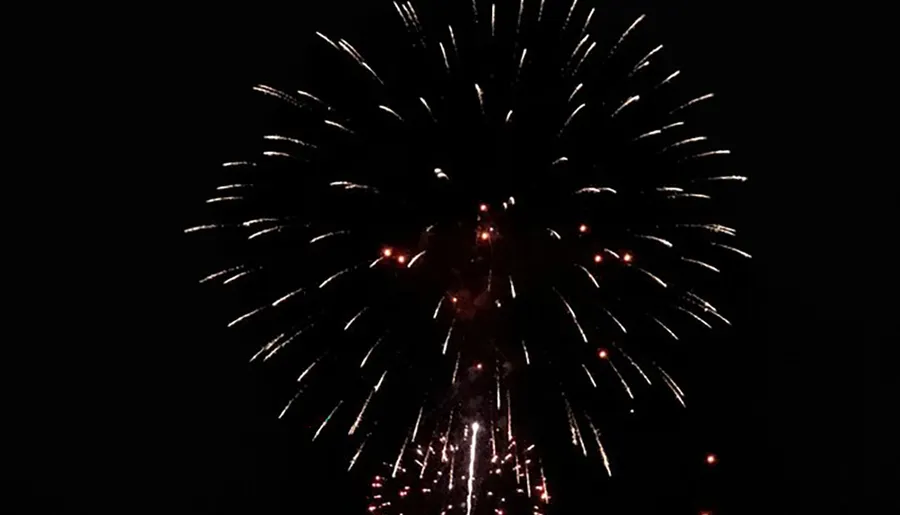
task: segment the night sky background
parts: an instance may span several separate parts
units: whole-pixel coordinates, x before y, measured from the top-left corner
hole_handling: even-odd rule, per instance
[[[228,340],[220,316],[196,282],[199,257],[189,254],[181,234],[208,184],[205,170],[249,134],[257,134],[246,112],[247,87],[272,75],[322,27],[341,27],[340,34],[351,34],[366,17],[349,15],[353,2],[341,1],[322,6],[262,7],[223,6],[204,14],[173,11],[147,45],[164,47],[152,65],[166,71],[157,94],[165,97],[165,131],[154,130],[154,145],[175,148],[172,157],[157,166],[150,200],[133,221],[116,220],[116,226],[149,227],[138,246],[117,245],[106,256],[117,262],[108,295],[88,303],[89,286],[64,295],[67,315],[36,327],[54,343],[26,352],[15,420],[24,422],[13,452],[28,501],[24,513],[233,513],[364,513],[366,477],[345,473],[346,461],[328,446],[308,446],[308,430],[277,421],[272,410],[271,385]],[[691,365],[701,376],[690,378],[689,409],[653,412],[636,423],[628,439],[606,444],[614,449],[616,474],[612,479],[552,481],[552,513],[693,514],[705,508],[716,513],[862,513],[880,486],[874,413],[879,409],[881,355],[876,342],[884,338],[870,322],[879,308],[853,308],[859,285],[878,280],[872,271],[859,270],[838,279],[832,267],[854,267],[852,256],[837,257],[834,247],[863,247],[875,231],[845,217],[817,213],[832,210],[833,185],[807,186],[818,165],[792,156],[824,146],[806,131],[811,121],[778,92],[816,95],[815,90],[788,79],[802,50],[776,43],[770,12],[750,3],[692,2],[681,5],[640,2],[654,20],[653,40],[666,43],[698,89],[716,91],[722,115],[714,121],[733,141],[741,173],[752,178],[745,191],[750,211],[740,226],[742,246],[754,254],[752,273],[729,301],[747,307],[732,333]],[[811,227],[803,237],[787,229],[787,220]],[[711,470],[703,461],[706,452],[715,452],[722,462]],[[125,192],[147,193],[145,181],[122,187]],[[137,253],[141,264],[121,264]],[[841,201],[852,212],[856,198]]]

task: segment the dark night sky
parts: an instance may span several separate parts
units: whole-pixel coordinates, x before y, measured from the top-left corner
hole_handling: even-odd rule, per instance
[[[742,167],[753,180],[748,189],[753,222],[746,230],[755,252],[749,312],[731,346],[703,359],[720,365],[705,379],[696,410],[634,437],[622,459],[626,473],[607,483],[558,485],[572,496],[549,513],[692,514],[707,506],[717,513],[859,513],[880,486],[875,469],[875,418],[880,367],[877,330],[867,323],[876,313],[838,307],[858,295],[860,281],[877,281],[868,270],[840,280],[832,276],[833,249],[822,255],[818,247],[854,247],[872,235],[847,218],[827,214],[832,186],[806,187],[815,166],[793,156],[792,148],[820,146],[802,136],[809,124],[807,113],[792,109],[777,92],[815,93],[788,79],[795,51],[776,42],[769,14],[752,3],[695,2],[652,8],[659,36],[701,83],[720,93],[731,138],[744,150]],[[181,242],[164,242],[137,269],[147,271],[120,301],[86,308],[107,318],[102,330],[72,315],[67,345],[46,346],[59,357],[51,362],[36,350],[26,370],[22,474],[37,513],[159,512],[172,513],[362,513],[365,479],[343,473],[344,460],[333,467],[328,448],[308,446],[298,427],[279,423],[270,411],[267,387],[236,349],[227,347],[218,314],[201,308],[203,296],[195,287],[194,257],[185,255]],[[191,170],[202,169],[240,136],[243,120],[235,98],[251,83],[283,66],[301,40],[321,26],[332,26],[350,2],[330,2],[327,8],[226,7],[205,15],[172,12],[172,26],[151,36],[167,51],[153,62],[164,70],[169,132],[154,131],[159,145],[175,142],[176,154],[160,175],[174,201],[154,205],[165,217],[142,215],[153,234],[169,230],[178,237],[204,178]],[[712,473],[701,463],[707,448],[724,460]],[[113,351],[81,351],[93,338],[109,342]],[[811,227],[800,236],[784,225],[785,218]],[[350,15],[348,34],[367,18]],[[119,266],[117,276],[135,277]]]

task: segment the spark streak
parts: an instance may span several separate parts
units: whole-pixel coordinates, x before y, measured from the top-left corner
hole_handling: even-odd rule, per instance
[[[580,189],[575,191],[575,194],[583,194],[587,193],[594,194],[606,192],[616,194],[618,193],[615,189],[608,187],[604,187],[590,186],[588,187],[584,187]]]
[[[340,400],[337,404],[333,410],[332,410],[319,427],[311,440],[314,441],[325,427],[328,422],[332,417],[340,406],[344,400]]]
[[[229,268],[212,274],[200,280],[199,283],[203,283],[224,275],[235,271],[244,269],[246,265],[240,265],[240,266]]]
[[[207,225],[201,225],[188,228],[183,231],[185,234],[189,233],[205,230],[215,229],[228,227],[227,225],[221,224],[209,224]]]
[[[384,338],[384,336],[380,336],[370,348],[367,352],[362,361],[361,360],[360,368],[363,368],[367,361],[370,356],[375,349]]]
[[[712,326],[696,314],[681,306],[674,306],[681,311],[686,313],[711,330]]]
[[[576,107],[566,120],[560,130],[559,135],[562,135],[563,132],[569,125],[578,112],[583,109],[587,104],[583,103]]]
[[[624,334],[627,334],[627,331],[623,324],[610,312],[607,308],[603,307],[603,311],[613,320]]]
[[[577,268],[578,267],[587,274],[588,277],[595,286],[597,288],[599,288],[599,285],[597,281],[593,275],[588,269],[583,266],[579,264],[576,264]]]
[[[361,453],[365,445],[368,440],[369,435],[368,434],[359,447],[354,455],[351,460],[348,469],[348,473],[352,469],[357,460]]]
[[[232,201],[241,200],[245,198],[242,196],[226,196],[224,197],[219,197],[213,198],[206,200],[206,203],[214,203],[228,201]]]
[[[673,79],[677,77],[681,73],[680,70],[677,70],[671,74],[658,84],[655,88],[658,88],[668,83]]]
[[[310,148],[316,148],[316,146],[298,139],[279,135],[267,135],[263,136],[263,140],[278,141],[283,141],[302,146]]]
[[[570,305],[562,295],[553,287],[554,292],[556,292],[559,297],[562,301],[571,317],[581,336],[584,342],[588,344],[588,339],[581,326],[578,321],[577,317]]]
[[[521,341],[526,362],[526,365],[530,365],[530,360],[527,348],[524,340]]]
[[[411,438],[411,441],[414,442],[417,435],[418,430],[420,421],[423,413],[424,408],[424,404],[420,409],[415,423]]]
[[[303,390],[301,388],[288,402],[280,413],[278,417],[279,420],[283,418],[283,417],[289,409],[294,401],[295,400],[299,397]]]
[[[451,323],[444,341],[442,351],[442,355],[445,355],[448,345],[450,339],[452,334],[455,323],[455,317],[451,322]]]
[[[610,478],[612,476],[610,464],[607,455],[603,446],[600,439],[600,434],[596,428],[592,423],[589,417],[588,421],[595,438],[596,442],[604,464],[604,466]]]
[[[615,117],[619,112],[627,106],[634,102],[638,101],[641,97],[639,95],[635,95],[630,97],[620,106],[620,107],[615,110],[611,116],[611,118]]]
[[[691,143],[706,141],[708,138],[704,136],[699,136],[697,137],[693,137],[681,140],[675,143],[669,145],[663,148],[660,152],[665,152],[670,149],[679,147],[680,146]]]
[[[407,266],[407,268],[411,268],[417,260],[421,258],[427,252],[424,250],[415,255],[409,262]]]
[[[652,279],[657,283],[663,287],[667,289],[668,285],[658,277],[652,273],[640,267],[635,267],[637,270],[643,273]]]
[[[577,3],[578,0],[573,0],[573,2],[569,10],[564,22],[562,29],[562,31],[565,31],[567,27]]]
[[[392,472],[392,478],[396,477],[397,471],[399,468],[401,460],[407,444],[409,438],[407,437],[404,441],[402,445],[396,461],[395,462]]]
[[[482,114],[484,115],[485,113],[484,101],[483,96],[483,91],[481,87],[476,83],[475,82],[475,87],[478,97],[480,109]]]
[[[675,333],[661,321],[657,318],[652,316],[650,318],[652,319],[666,331],[671,337],[677,341],[679,339]]]
[[[567,101],[567,103],[571,103],[574,98],[579,91],[580,91],[583,86],[583,83],[579,83],[574,89],[572,93],[570,95]]]
[[[720,270],[719,269],[707,263],[697,260],[684,257],[681,257],[681,260],[687,262],[695,264],[710,270],[719,274]]]
[[[432,121],[434,122],[438,121],[435,118],[433,113],[430,107],[425,99],[421,97],[419,97],[419,99],[427,111]]]
[[[333,236],[341,235],[351,233],[347,230],[340,230],[338,231],[334,231],[317,236],[311,239],[309,242],[311,244]]]
[[[632,30],[646,17],[642,14],[630,25],[618,40],[609,53],[607,57],[611,57],[615,53],[619,46]]]
[[[344,327],[344,331],[347,331],[354,322],[362,315],[368,310],[368,306],[363,308],[355,315],[348,321]]]
[[[697,103],[714,97],[714,93],[709,93],[693,99],[681,105],[668,113],[671,115],[679,111]]]
[[[712,242],[711,244],[717,247],[723,248],[730,251],[734,252],[746,258],[753,258],[750,254],[742,250],[730,246]]]
[[[375,393],[379,390],[386,375],[387,371],[385,370],[364,403],[354,423],[349,430],[348,435],[353,435],[357,429],[362,420],[364,414],[371,400]]]
[[[663,245],[669,248],[673,248],[673,244],[669,241],[659,237],[652,235],[647,235],[639,234],[634,237],[638,238],[654,241]]]
[[[240,316],[232,321],[227,325],[228,328],[232,327],[242,321],[263,310],[270,305],[266,304],[249,312],[245,314]]]
[[[614,371],[620,380],[625,390],[629,397],[633,400],[634,398],[633,394],[629,386],[624,377],[620,372],[613,362],[612,359],[608,359],[607,361]]]
[[[729,150],[716,150],[693,155],[682,159],[678,162],[684,162],[684,161],[696,159],[706,157],[721,155],[728,155],[732,152]]]
[[[336,273],[329,277],[319,284],[318,288],[320,289],[322,288],[335,279],[348,272],[352,270],[357,267],[349,267]]]
[[[476,451],[477,437],[479,429],[479,424],[475,421],[472,425],[472,433],[470,451],[470,455],[469,470],[467,479],[468,483],[467,506],[467,515],[470,515],[472,510],[473,504],[472,498],[475,470],[475,463]]]
[[[585,364],[582,364],[582,366],[594,388],[597,388],[597,385],[593,377],[588,369]]]
[[[436,319],[439,313],[439,311],[443,302],[445,297],[443,296],[442,295],[438,302],[434,311],[433,318],[434,319]]]
[[[250,240],[257,238],[264,235],[279,232],[288,227],[288,225],[279,225],[257,231],[249,235],[247,239]]]

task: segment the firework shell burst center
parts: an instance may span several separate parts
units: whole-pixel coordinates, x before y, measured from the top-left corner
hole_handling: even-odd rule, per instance
[[[232,299],[226,323],[254,366],[280,378],[286,392],[274,416],[306,425],[309,439],[348,439],[348,469],[359,467],[367,448],[373,463],[391,463],[375,477],[369,511],[385,513],[412,502],[446,504],[445,512],[502,512],[518,493],[524,494],[523,513],[539,513],[550,497],[536,450],[519,448],[513,428],[528,427],[527,406],[553,406],[576,452],[597,462],[606,475],[614,474],[601,432],[606,421],[632,411],[635,399],[659,388],[679,407],[687,407],[688,396],[674,377],[680,369],[674,347],[701,334],[727,330],[732,322],[713,300],[726,275],[744,272],[750,254],[739,247],[729,208],[746,177],[728,172],[732,157],[703,116],[715,97],[672,66],[669,49],[655,39],[646,16],[600,18],[590,1],[529,0],[491,3],[475,0],[448,6],[394,2],[383,5],[393,17],[377,30],[391,34],[364,44],[336,31],[310,34],[310,47],[329,65],[292,83],[251,86],[269,123],[241,154],[224,163],[199,221],[184,232],[216,249],[200,282]]]

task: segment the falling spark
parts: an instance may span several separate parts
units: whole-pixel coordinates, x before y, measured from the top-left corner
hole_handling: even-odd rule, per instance
[[[561,237],[558,232],[550,228],[547,228],[551,235],[558,240],[561,240]]]
[[[530,360],[526,345],[524,340],[523,339],[522,344],[523,350],[526,362],[526,365],[530,365]]]
[[[230,278],[223,281],[223,284],[228,284],[240,278],[259,270],[259,268],[252,270],[248,270],[241,272]]]
[[[683,126],[685,122],[677,122],[670,124],[663,127],[640,135],[631,141],[637,141],[647,137],[661,134],[664,131],[674,127]]]
[[[522,20],[522,16],[524,7],[524,0],[520,0],[517,18],[516,33],[517,34],[519,34],[520,29]]]
[[[220,191],[223,190],[239,188],[245,188],[254,186],[251,184],[241,184],[237,183],[235,184],[231,184],[221,185],[217,187],[215,189]]]
[[[265,151],[261,154],[266,157],[274,157],[292,159],[298,159],[294,155],[286,152],[276,151]]]
[[[221,224],[210,224],[204,225],[196,226],[188,228],[183,231],[185,233],[190,233],[205,230],[215,229],[228,227],[227,225]]]
[[[573,0],[573,2],[569,10],[564,22],[562,29],[562,31],[565,31],[567,27],[577,3],[578,0]]]
[[[715,272],[719,273],[720,271],[719,269],[711,265],[701,261],[684,257],[681,257],[681,260],[687,262],[695,264]]]
[[[247,239],[250,240],[257,238],[264,235],[279,232],[288,227],[287,225],[280,225],[276,226],[257,231],[249,235]]]
[[[326,238],[338,235],[347,234],[351,231],[343,230],[338,230],[340,231],[335,231],[316,236],[309,241],[310,244],[320,241]]]
[[[367,352],[362,361],[361,360],[360,368],[363,368],[367,361],[370,356],[374,350],[384,338],[384,336],[380,336],[370,348]]]
[[[354,132],[348,128],[335,121],[325,119],[324,123],[330,126],[337,128],[346,132],[350,134],[354,134]]]
[[[281,342],[270,351],[263,359],[263,361],[267,361],[288,344],[302,334],[307,330],[313,327],[316,324],[310,324],[295,332],[295,333],[285,340]]]
[[[468,483],[467,506],[467,515],[471,515],[473,504],[472,498],[475,470],[474,468],[475,464],[477,437],[479,429],[479,425],[477,421],[472,424],[472,433],[470,451],[470,458],[468,475],[467,479]]]
[[[617,194],[617,192],[614,188],[606,187],[588,186],[590,187],[585,187],[575,191],[575,194],[582,194],[587,193],[594,194],[607,192],[610,193]]]
[[[583,63],[584,63],[596,46],[597,44],[596,42],[592,42],[592,43],[576,65],[571,75],[577,75]]]
[[[392,478],[395,478],[398,469],[409,438],[407,437],[404,441],[402,445],[399,453],[394,465],[392,472]]]
[[[482,114],[485,114],[484,102],[483,99],[483,91],[480,86],[476,83],[475,84],[475,88],[478,96],[479,104]]]
[[[298,139],[288,137],[279,135],[265,135],[262,139],[273,141],[284,141],[295,144],[311,148],[316,148],[316,146]]]
[[[245,268],[244,264],[239,266],[234,267],[217,272],[210,275],[200,280],[199,282],[202,283],[206,282],[234,271],[240,270]]]
[[[635,69],[639,68],[640,66],[649,61],[650,57],[663,48],[663,45],[659,45],[652,50],[643,58],[639,61],[635,67]]]
[[[679,111],[697,103],[714,97],[714,93],[709,93],[693,99],[685,103],[680,106],[669,112],[669,116]]]
[[[661,83],[656,86],[656,88],[660,87],[665,84],[666,84],[679,75],[681,74],[680,70],[677,70],[665,78]]]
[[[611,255],[616,259],[620,259],[620,255],[615,252],[609,249],[605,248],[604,247],[603,251]]]
[[[436,319],[438,315],[440,309],[445,297],[443,295],[439,300],[434,311],[433,318],[434,319]]]
[[[669,248],[673,248],[673,244],[669,241],[659,237],[652,235],[646,235],[640,234],[634,237],[638,238],[654,241],[663,245]]]
[[[581,36],[585,34],[589,24],[595,12],[595,8],[592,8],[587,17],[582,29],[581,34]]]
[[[665,370],[658,366],[657,365],[657,369],[659,370],[666,380],[668,380],[680,396],[684,396],[684,392],[680,388],[674,380]]]
[[[241,200],[245,197],[239,196],[227,196],[225,197],[221,197],[213,198],[206,200],[206,203],[214,203],[218,202],[229,201]]]
[[[718,224],[676,224],[675,227],[680,227],[701,228],[713,232],[727,234],[735,237],[737,231],[733,228]]]
[[[411,438],[412,443],[413,442],[415,441],[419,426],[420,421],[423,413],[424,408],[424,404],[420,409],[415,423]]]
[[[456,361],[455,362],[454,368],[451,380],[451,386],[455,384],[456,382],[456,376],[458,371],[460,359],[460,352],[458,352]]]
[[[350,267],[336,273],[329,277],[319,284],[318,288],[320,289],[322,288],[335,279],[348,272],[354,269],[356,267]]]
[[[407,268],[411,268],[415,262],[423,256],[426,252],[427,251],[423,250],[415,255],[409,262],[407,266]]]
[[[669,388],[673,393],[681,405],[686,408],[686,405],[683,398],[683,395],[679,393],[674,384],[668,377],[664,377],[664,381]]]
[[[302,90],[297,90],[297,94],[309,99],[324,106],[329,110],[332,108],[326,104],[326,103],[314,95]]]
[[[581,48],[587,41],[589,39],[590,35],[585,35],[579,42],[574,49],[570,55],[567,65],[568,66],[575,57],[578,52]]]
[[[313,441],[317,438],[328,422],[340,406],[344,400],[340,400],[335,407],[325,419],[320,426],[311,440]]]
[[[409,31],[409,24],[406,18],[404,11],[400,9],[402,8],[396,3],[398,2],[393,2],[394,5],[404,24],[405,28]]]
[[[599,288],[599,285],[597,281],[593,275],[588,269],[583,266],[579,264],[576,264],[577,268],[578,267],[587,274],[588,277],[595,286],[595,287]]]
[[[555,160],[551,165],[555,165],[563,163],[568,161],[568,158],[564,156]]]
[[[499,374],[495,374],[496,386],[496,404],[498,411],[501,409],[501,394],[500,390],[501,390]]]
[[[593,377],[588,369],[585,364],[582,364],[582,366],[594,388],[598,387]]]
[[[443,42],[439,42],[439,47],[441,51],[446,70],[449,75],[450,72],[450,67],[448,57],[445,49],[442,43]]]
[[[583,83],[579,83],[574,89],[572,93],[570,95],[567,101],[567,103],[571,103],[575,96],[581,89],[583,87]]]
[[[390,108],[386,106],[382,105],[378,105],[378,108],[392,115],[397,118],[400,122],[405,122],[405,120],[396,112]]]
[[[553,289],[557,294],[564,304],[568,312],[572,318],[584,342],[588,344],[588,339],[581,326],[578,321],[577,317],[570,305],[562,295],[554,288]]]
[[[495,27],[496,9],[496,5],[492,3],[491,8],[491,37],[494,37],[495,33]]]
[[[711,330],[712,326],[696,314],[681,306],[674,306],[680,310],[686,313],[698,321],[705,326]]]
[[[435,174],[438,179],[449,179],[448,175],[444,172],[443,172],[441,168],[435,168],[434,171]]]
[[[675,333],[662,322],[658,319],[655,317],[651,316],[651,320],[652,319],[666,331],[671,337],[677,341],[679,339]]]
[[[630,25],[618,40],[609,53],[607,57],[611,57],[615,53],[619,46],[632,30],[644,19],[646,15],[642,14]]]
[[[297,399],[302,392],[304,390],[300,389],[288,402],[280,413],[278,417],[278,419],[282,419],[282,418],[286,413],[291,406],[293,402]]]
[[[478,12],[476,0],[471,0],[472,4],[473,13],[474,13],[475,22],[477,23],[478,19]]]
[[[347,331],[354,322],[364,313],[368,310],[368,306],[363,308],[357,313],[357,314],[350,319],[344,327],[344,331]]]
[[[223,168],[224,167],[241,167],[239,166],[255,167],[256,163],[251,162],[247,161],[237,161],[235,162],[226,162],[222,163]]]
[[[518,68],[517,72],[517,76],[520,74],[524,64],[527,52],[527,48],[524,48],[520,59]]]
[[[313,368],[322,358],[321,357],[321,356],[318,358],[312,363],[298,376],[297,381],[298,383],[302,381],[303,379]]]
[[[328,43],[337,50],[341,51],[341,48],[332,41],[326,36],[320,32],[316,32],[316,36],[317,35]]]
[[[742,250],[729,246],[713,242],[711,244],[718,247],[734,252],[746,258],[753,258],[750,254]]]
[[[247,313],[237,318],[230,322],[227,326],[229,328],[235,325],[270,306],[268,304],[262,306]]]
[[[442,351],[442,355],[445,355],[448,346],[449,340],[450,340],[455,323],[455,317],[451,322],[446,336],[443,345]]]
[[[627,331],[623,324],[610,312],[607,308],[603,307],[603,311],[613,320],[624,334],[627,334]]]
[[[358,427],[369,404],[373,396],[379,389],[387,373],[386,369],[381,376],[378,382],[370,393],[363,405],[354,423],[349,430],[348,435],[353,435]]]
[[[450,34],[451,43],[454,49],[454,52],[458,57],[459,53],[454,33],[452,27],[453,26],[448,25],[449,34]]]
[[[248,227],[258,224],[263,223],[273,222],[277,222],[281,220],[280,218],[258,218],[243,222],[241,225]]]
[[[620,107],[615,110],[611,116],[611,118],[616,116],[619,112],[627,106],[634,102],[638,101],[641,97],[639,95],[635,95],[630,97],[620,106]]]
[[[634,397],[630,388],[628,384],[623,376],[615,365],[611,359],[609,359],[608,362],[620,380],[629,397],[630,397],[633,401]]]
[[[303,106],[292,96],[280,90],[263,84],[260,84],[253,87],[253,90],[279,99],[299,108]]]
[[[505,118],[505,123],[509,123],[511,119],[513,112],[513,110],[509,110]]]
[[[730,175],[732,176],[722,176],[708,177],[694,180],[690,182],[705,181],[734,181],[745,182],[749,179],[745,176]]]
[[[541,20],[544,7],[545,0],[540,0],[539,10],[538,13],[537,21],[539,24]]]
[[[660,187],[656,188],[656,191],[663,192],[681,192],[685,191],[683,189],[679,187],[666,186],[664,187]]]
[[[637,270],[643,273],[652,279],[657,283],[663,287],[666,288],[668,287],[667,284],[658,277],[652,273],[640,267],[635,267]]]
[[[603,446],[600,439],[600,434],[591,421],[588,417],[588,421],[593,433],[606,470],[610,478],[612,476],[610,464],[607,455]]]
[[[377,194],[379,191],[378,189],[368,185],[360,184],[347,181],[336,181],[329,183],[329,186],[336,187],[341,187],[347,190],[355,190],[359,189],[363,190],[367,190]]]
[[[689,160],[697,159],[699,158],[712,156],[723,155],[728,155],[732,152],[729,150],[714,150],[716,151],[711,151],[689,156],[678,161],[683,162]]]
[[[647,376],[637,363],[632,359],[630,355],[620,348],[613,343],[613,344],[620,353],[625,356],[630,363],[639,373],[645,380],[649,384],[647,385],[652,385],[652,383],[648,376]]]
[[[722,315],[716,311],[714,310],[710,310],[712,311],[708,311],[708,313],[718,318],[728,325],[732,325],[732,323]]]
[[[675,148],[687,144],[697,142],[706,141],[708,138],[704,136],[695,137],[684,139],[672,144],[665,147],[660,152],[665,152],[670,149]]]
[[[419,99],[427,111],[430,117],[433,122],[437,122],[432,111],[430,107],[425,99],[421,97],[419,97]]]
[[[367,435],[352,458],[348,468],[348,473],[352,469],[357,460],[361,453],[365,445],[368,440],[369,435]]]

